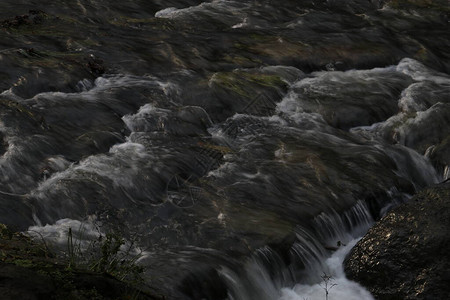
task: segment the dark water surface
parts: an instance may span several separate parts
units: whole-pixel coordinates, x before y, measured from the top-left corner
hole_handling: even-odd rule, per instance
[[[24,232],[30,228],[55,242],[65,243],[68,228],[80,228],[87,240],[103,232],[119,232],[143,251],[139,263],[147,267],[146,276],[149,285],[170,299],[324,299],[319,277],[324,271],[334,276],[338,284],[334,289],[336,299],[373,299],[362,287],[345,279],[340,262],[353,244],[388,208],[408,199],[417,190],[450,177],[450,71],[447,1],[257,1],[94,1],[2,1],[0,7],[0,221]]]

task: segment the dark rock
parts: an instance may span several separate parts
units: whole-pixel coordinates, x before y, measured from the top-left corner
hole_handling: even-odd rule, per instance
[[[40,24],[46,16],[45,12],[44,12],[40,10],[30,10],[29,13],[30,14],[18,15],[12,18],[0,21],[0,27],[9,28],[14,27],[18,27],[23,25],[27,25]]]
[[[185,278],[182,283],[180,289],[187,295],[192,299],[213,299],[222,300],[227,299],[227,291],[226,286],[223,280],[215,269],[204,270],[198,271],[190,276]]]
[[[104,73],[105,73],[104,61],[98,58],[93,55],[91,55],[87,61],[86,66],[90,71],[93,74],[98,76],[103,74]]]
[[[411,201],[396,208],[378,222],[354,248],[345,261],[345,269],[348,277],[361,283],[378,299],[446,299],[450,291],[448,283],[450,279],[450,255],[448,251],[450,244],[449,232],[450,224],[450,181],[424,190],[416,195]]]

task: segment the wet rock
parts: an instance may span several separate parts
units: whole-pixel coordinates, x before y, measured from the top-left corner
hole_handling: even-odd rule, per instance
[[[18,27],[24,25],[30,25],[39,24],[43,22],[43,19],[47,17],[46,13],[40,10],[30,10],[28,14],[20,15],[16,16],[12,18],[1,21],[0,22],[0,27],[9,28],[14,27]]]
[[[450,130],[450,103],[437,103],[425,111],[421,111],[408,113],[401,113],[390,118],[384,123],[377,125],[376,132],[386,140],[392,143],[404,145],[415,150],[424,155],[430,147],[434,147],[438,145],[447,137]]]
[[[202,108],[190,106],[186,107],[179,107],[175,112],[165,109],[157,108],[147,104],[142,107],[136,115],[129,116],[125,116],[124,119],[129,129],[135,132],[162,132],[177,136],[193,136],[208,135],[207,128],[212,125],[208,115]]]
[[[5,138],[4,134],[0,133],[0,156],[4,154],[7,151],[8,147],[8,143],[6,139]]]
[[[67,92],[74,91],[78,81],[84,78],[93,78],[105,72],[103,61],[89,53],[81,52],[84,48],[80,47],[74,49],[69,46],[70,42],[64,43],[65,36],[74,36],[75,27],[73,19],[60,17],[56,15],[48,14],[39,10],[30,10],[29,14],[19,16],[2,21],[0,28],[4,37],[1,43],[6,48],[2,51],[0,59],[4,65],[1,71],[7,79],[0,83],[0,90],[11,89],[14,93],[24,98],[31,97],[40,92],[53,91],[63,91]],[[23,36],[28,36],[24,41]]]
[[[269,116],[274,114],[277,102],[281,100],[283,95],[287,91],[288,83],[283,79],[284,74],[279,75],[272,73],[280,71],[258,69],[238,69],[231,72],[219,72],[211,74],[206,82],[203,78],[200,82],[195,82],[196,86],[185,96],[184,103],[190,105],[197,105],[203,107],[209,115],[213,122],[222,121],[231,116],[237,113],[261,116]],[[292,74],[286,76],[292,80]]]
[[[33,221],[31,214],[32,209],[27,202],[25,197],[22,195],[0,191],[0,222],[9,225],[12,229],[17,230],[25,230]]]
[[[327,123],[334,127],[346,130],[356,126],[368,125],[385,120],[398,112],[397,99],[403,89],[411,83],[411,78],[388,69],[375,69],[363,72],[351,70],[344,72],[335,71],[329,72],[319,72],[313,73],[312,78],[307,78],[295,83],[289,95],[279,104],[280,110],[289,113],[297,111],[320,113]]]
[[[446,148],[450,123],[450,81],[448,75],[430,69],[416,60],[405,58],[396,66],[396,71],[408,75],[415,81],[402,91],[398,101],[399,112],[383,122],[372,124],[371,126],[352,128],[351,132],[364,132],[373,138],[380,138],[389,143],[403,145],[413,149],[430,159],[437,170],[443,175],[448,165],[448,159],[446,159]]]
[[[354,248],[346,259],[345,268],[348,277],[359,282],[364,286],[378,299],[446,299],[450,291],[448,284],[450,277],[450,256],[448,252],[450,245],[449,233],[450,223],[450,183],[448,182],[424,190],[419,193],[409,202],[396,208],[377,223]]]
[[[195,270],[195,275],[185,278],[181,285],[180,289],[189,297],[192,299],[210,299],[223,300],[227,299],[228,293],[225,285],[223,280],[215,269],[205,270]]]
[[[95,75],[98,76],[103,74],[104,73],[105,73],[104,61],[102,59],[98,58],[93,55],[91,55],[87,61],[86,65],[89,70]]]

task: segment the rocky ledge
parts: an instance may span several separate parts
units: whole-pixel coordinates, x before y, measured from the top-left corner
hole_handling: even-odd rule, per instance
[[[418,193],[411,201],[396,208],[378,222],[353,249],[345,261],[345,270],[348,277],[362,284],[379,300],[396,299],[447,299],[450,292],[450,258],[450,182],[447,181]]]

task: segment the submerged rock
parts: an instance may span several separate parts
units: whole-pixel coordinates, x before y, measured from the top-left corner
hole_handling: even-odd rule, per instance
[[[378,299],[446,299],[450,291],[448,284],[450,277],[450,255],[448,251],[450,244],[449,232],[450,224],[450,181],[427,189],[417,194],[411,201],[396,208],[373,227],[351,252],[345,261],[345,269],[348,277],[361,283]]]

